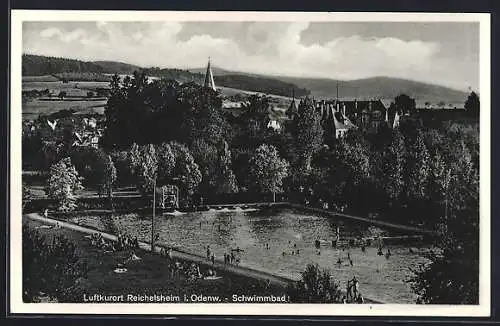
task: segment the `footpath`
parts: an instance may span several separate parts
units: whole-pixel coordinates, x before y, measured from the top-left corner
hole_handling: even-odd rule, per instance
[[[234,274],[248,277],[263,281],[268,281],[279,286],[286,287],[291,283],[297,280],[279,276],[266,272],[240,266],[228,265],[219,260],[215,260],[214,267]],[[101,234],[103,238],[112,241],[117,241],[117,236],[97,230],[67,222],[44,217],[36,213],[25,214],[25,217],[53,226],[58,225],[65,228],[87,234],[93,234],[97,232]],[[192,253],[176,248],[172,252],[172,257],[181,260],[202,264],[207,264],[207,260],[204,256]],[[151,251],[151,244],[143,242],[139,242],[140,249],[147,251]],[[380,304],[385,302],[383,302],[365,297],[365,302],[368,303]],[[166,247],[159,245],[155,245],[154,252],[160,254],[161,250]]]
[[[291,204],[290,202],[289,206],[296,209],[311,212],[318,214],[326,215],[332,217],[339,217],[365,223],[403,231],[432,236],[437,236],[437,232],[430,230],[423,229],[416,227],[393,223],[385,221],[362,217],[341,213],[318,208],[309,207],[297,204]]]

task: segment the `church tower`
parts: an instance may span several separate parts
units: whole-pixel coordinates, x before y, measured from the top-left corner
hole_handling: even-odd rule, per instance
[[[214,89],[212,90],[216,91],[216,87],[214,81],[213,75],[212,73],[210,61],[210,57],[209,56],[208,63],[205,78],[204,83],[204,87]]]

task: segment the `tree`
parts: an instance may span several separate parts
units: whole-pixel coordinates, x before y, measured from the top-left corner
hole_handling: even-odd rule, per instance
[[[199,104],[194,108],[193,121],[193,127],[191,133],[191,141],[202,139],[211,144],[216,146],[220,144],[228,138],[230,127],[222,114],[221,108],[222,106],[222,100],[212,89],[200,89],[201,97]]]
[[[88,146],[80,146],[76,147],[73,147],[71,151],[71,160],[80,176],[83,178],[83,185],[86,187],[95,187],[100,189],[98,190],[104,190],[103,185],[105,177],[105,167],[107,158],[107,154],[101,149],[95,148]]]
[[[139,163],[135,169],[135,173],[137,180],[137,185],[140,192],[144,195],[150,193],[153,189],[154,182],[157,177],[158,163],[155,149],[153,145],[149,144],[140,147],[139,154]]]
[[[128,160],[129,170],[134,177],[135,179],[138,172],[137,170],[138,170],[141,160],[141,154],[139,145],[137,143],[133,143],[130,148],[128,152]]]
[[[27,185],[23,182],[22,185],[22,208],[24,209],[31,201],[32,197],[31,192]]]
[[[442,215],[445,214],[446,206],[445,202],[451,178],[451,170],[446,163],[440,151],[437,148],[434,153],[430,158],[429,163],[429,170],[427,182],[426,196],[427,198],[427,204],[423,205],[427,208],[426,219],[427,221],[431,222],[433,227],[439,222]]]
[[[23,302],[38,302],[43,293],[52,299],[55,299],[60,302],[80,302],[83,294],[83,289],[81,281],[85,279],[87,272],[87,266],[79,258],[76,253],[76,246],[63,235],[54,236],[51,243],[47,243],[46,239],[36,230],[30,229],[27,225],[23,225],[22,232],[22,245],[23,249],[22,253]]]
[[[478,172],[474,166],[470,153],[463,142],[459,142],[454,150],[457,154],[455,160],[451,161],[449,170],[441,168],[441,163],[436,164],[436,171],[445,170],[444,184],[445,194],[445,205],[438,229],[439,235],[435,244],[439,250],[433,254],[429,255],[430,263],[422,266],[414,272],[413,276],[409,281],[418,297],[418,302],[422,303],[443,304],[479,304],[479,191]]]
[[[365,193],[371,183],[372,175],[372,170],[368,145],[361,139],[345,139],[338,143],[335,148],[336,164],[330,165],[330,180],[332,189],[338,188],[341,192],[337,195],[342,195],[347,202],[353,207],[361,207],[368,208],[371,203],[371,195],[366,199]],[[361,199],[362,203],[358,203]]]
[[[441,202],[444,198],[447,186],[447,184],[445,183],[447,171],[448,170],[442,155],[437,149],[430,159],[429,165],[428,184],[427,193],[428,191],[428,197],[432,199],[437,202]]]
[[[405,94],[401,94],[397,96],[396,96],[394,101],[396,109],[402,113],[408,113],[412,114],[415,112],[416,108],[416,102],[414,98],[412,98]]]
[[[407,164],[408,168],[407,172],[408,176],[407,185],[407,195],[409,199],[418,200],[423,200],[427,192],[427,184],[429,172],[429,165],[430,157],[425,143],[423,134],[418,131],[415,142],[409,146]]]
[[[321,124],[321,116],[315,112],[314,103],[309,99],[305,99],[299,104],[298,111],[294,118],[292,125],[292,134],[294,137],[296,151],[298,155],[298,161],[296,165],[299,169],[305,172],[310,171],[312,156],[320,147],[322,143],[323,131]]]
[[[356,139],[349,141],[348,139],[339,144],[338,148],[341,160],[349,172],[349,177],[352,181],[353,185],[357,186],[365,182],[369,178],[371,177],[371,170],[369,152],[367,145],[362,139]]]
[[[206,194],[215,193],[219,194],[226,193],[232,193],[237,192],[238,189],[235,176],[231,167],[231,151],[229,150],[229,146],[225,140],[219,148],[198,138],[192,145],[192,153],[196,163],[198,163],[202,176],[202,181],[200,185],[200,192]]]
[[[235,175],[231,167],[231,153],[229,149],[229,145],[225,141],[222,148],[219,152],[217,164],[219,167],[218,172],[216,176],[216,192],[220,194],[234,193],[238,191],[238,187]]]
[[[116,169],[117,175],[117,179],[116,184],[123,186],[128,186],[134,184],[134,180],[133,171],[131,170],[131,166],[128,155],[130,153],[126,151],[116,151],[111,153],[114,165]]]
[[[111,209],[113,206],[112,202],[113,190],[113,186],[117,178],[117,172],[112,159],[111,156],[107,155],[103,153],[104,154],[101,160],[102,170],[102,177],[101,186],[103,191],[107,194]]]
[[[158,183],[163,185],[168,184],[170,181],[171,183],[172,173],[175,166],[175,158],[174,153],[170,144],[166,143],[163,143],[156,147],[156,151],[158,164]]]
[[[332,280],[330,272],[326,269],[320,270],[318,265],[308,264],[304,272],[302,272],[302,279],[295,285],[297,286],[288,289],[291,301],[298,303],[338,303],[342,302],[342,293],[338,283]]]
[[[149,85],[147,77],[144,73],[134,72],[132,79],[126,76],[122,81],[117,74],[113,76],[110,83],[110,96],[108,100],[105,112],[106,118],[104,141],[105,146],[111,148],[129,146],[133,143],[145,144],[149,133],[147,128],[150,128],[150,118],[152,109],[145,97]]]
[[[193,143],[191,147],[191,152],[195,161],[198,165],[200,171],[202,175],[202,179],[199,188],[201,193],[206,194],[214,192],[216,189],[216,184],[217,170],[220,168],[217,164],[218,156],[218,152],[217,147],[213,144],[208,142],[203,139],[196,139]]]
[[[46,186],[46,191],[50,197],[58,202],[58,210],[63,211],[70,211],[76,209],[76,203],[75,192],[79,190],[83,189],[78,173],[72,164],[71,160],[68,156],[52,166],[50,171]]]
[[[252,151],[265,141],[268,130],[267,125],[269,121],[269,115],[270,105],[269,98],[265,96],[251,95],[243,106],[244,111],[235,121],[241,130],[233,143],[241,149],[248,149]]]
[[[258,192],[269,192],[274,194],[281,191],[283,186],[283,179],[287,176],[289,165],[287,161],[280,158],[275,147],[264,144],[256,149],[250,161],[250,177],[252,181],[251,183]]]
[[[403,191],[404,185],[404,174],[406,150],[403,138],[399,131],[394,130],[392,140],[390,146],[384,154],[383,159],[383,165],[384,167],[382,171],[383,174],[380,179],[382,180],[388,198],[393,201],[397,200]]]
[[[67,96],[67,92],[65,91],[60,91],[58,95],[59,98],[62,99]]]
[[[113,77],[110,84],[110,95],[105,113],[106,117],[106,126],[104,140],[105,147],[127,147],[133,143],[144,144],[157,144],[174,140],[183,143],[190,144],[196,139],[202,138],[210,142],[218,143],[225,140],[230,130],[221,111],[222,100],[219,94],[210,89],[203,88],[195,83],[186,83],[180,84],[174,80],[162,79],[149,82],[144,72],[134,74],[132,78],[125,77],[122,81],[117,75]]]
[[[175,166],[173,171],[173,175],[176,180],[174,180],[180,188],[181,193],[187,195],[187,200],[190,201],[192,196],[198,189],[198,187],[202,179],[202,176],[198,166],[188,148],[184,145],[174,142],[170,143],[175,159]]]
[[[479,118],[480,108],[480,102],[479,97],[475,92],[471,92],[466,101],[464,107],[470,115],[474,117]]]

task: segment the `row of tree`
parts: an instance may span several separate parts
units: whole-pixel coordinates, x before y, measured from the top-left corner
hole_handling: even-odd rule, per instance
[[[446,185],[444,178],[450,173],[450,162],[461,162],[470,155],[475,170],[478,165],[478,140],[469,136],[470,132],[459,126],[449,130],[426,130],[410,122],[401,124],[400,131],[382,127],[378,134],[370,137],[355,132],[342,141],[336,139],[333,124],[322,122],[311,100],[302,101],[294,118],[286,124],[284,130],[278,133],[268,128],[269,101],[264,97],[252,96],[240,116],[235,117],[222,113],[220,96],[211,90],[203,89],[193,84],[181,85],[163,80],[149,84],[144,76],[136,75],[134,79],[126,78],[122,82],[114,77],[113,95],[108,102],[105,143],[118,169],[118,183],[122,185],[135,184],[147,193],[152,182],[152,176],[158,177],[161,185],[174,179],[183,180],[185,171],[170,173],[175,150],[180,153],[177,157],[198,168],[187,168],[198,182],[193,186],[180,185],[185,194],[220,194],[241,191],[299,193],[300,187],[313,190],[308,202],[335,200],[341,198],[355,209],[362,198],[370,198],[362,207],[367,210],[386,210],[407,205],[437,209]],[[253,157],[261,145],[259,156],[265,156],[269,166],[280,166],[284,172],[271,169],[257,173],[251,170]],[[420,209],[414,209],[413,219],[434,218],[437,214],[426,214]],[[153,118],[141,116],[145,111],[155,117],[153,125],[137,122]],[[148,174],[147,164],[153,164],[152,173]],[[165,122],[163,127],[157,126],[159,121]],[[136,176],[143,173],[142,182]],[[154,166],[168,166],[162,170]],[[266,174],[265,182],[259,178]],[[151,163],[147,158],[156,158]],[[265,187],[264,182],[273,183]],[[59,155],[59,159],[68,155]]]

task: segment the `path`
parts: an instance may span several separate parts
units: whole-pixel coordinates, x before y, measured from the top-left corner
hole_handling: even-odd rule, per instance
[[[374,225],[405,231],[422,234],[433,236],[438,236],[437,232],[430,230],[423,229],[416,227],[398,224],[385,221],[368,218],[351,215],[317,208],[309,207],[297,204],[288,204],[293,208],[330,216],[331,217],[341,217],[362,222]]]

